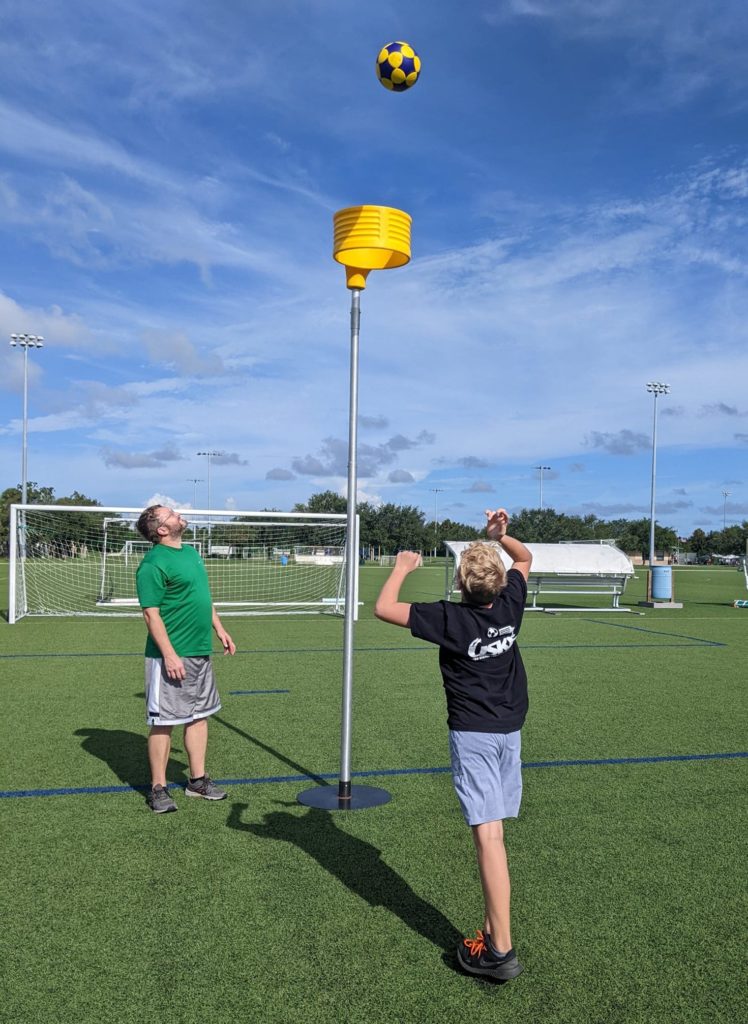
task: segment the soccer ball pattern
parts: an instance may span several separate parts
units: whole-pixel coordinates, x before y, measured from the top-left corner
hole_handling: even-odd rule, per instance
[[[418,79],[421,68],[421,60],[412,47],[404,41],[390,42],[382,48],[378,55],[376,62],[376,68],[377,76],[381,84],[390,91],[402,92],[412,87]]]

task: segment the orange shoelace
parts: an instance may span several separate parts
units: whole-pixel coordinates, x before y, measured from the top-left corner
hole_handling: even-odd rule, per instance
[[[474,939],[466,938],[462,941],[468,949],[471,956],[479,956],[486,948],[483,931],[477,929],[476,938]]]

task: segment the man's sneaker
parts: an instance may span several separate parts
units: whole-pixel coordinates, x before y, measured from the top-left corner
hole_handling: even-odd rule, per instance
[[[168,790],[164,787],[160,785],[156,785],[151,789],[146,798],[149,807],[155,813],[164,813],[177,811],[177,806],[170,796]]]
[[[207,774],[195,782],[188,781],[185,790],[187,796],[204,798],[204,799],[216,801],[221,800],[227,797],[227,793],[218,789]]]
[[[457,958],[461,967],[468,973],[489,977],[499,980],[509,980],[518,976],[524,970],[512,948],[505,954],[500,954],[496,952],[490,942],[490,937],[479,930],[475,939],[465,938],[457,950]]]

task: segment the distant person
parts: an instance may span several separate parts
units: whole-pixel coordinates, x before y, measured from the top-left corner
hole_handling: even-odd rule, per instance
[[[464,817],[472,829],[485,902],[484,926],[474,939],[465,938],[456,951],[459,963],[466,972],[507,981],[523,970],[514,950],[510,932],[510,881],[503,837],[503,819],[518,816],[522,787],[519,734],[528,709],[527,678],[516,641],[522,621],[532,557],[525,545],[507,535],[508,515],[504,509],[486,512],[488,537],[498,543],[513,561],[508,572],[495,545],[482,542],[471,543],[462,553],[456,579],[463,602],[402,603],[398,598],[405,577],[422,563],[420,554],[401,551],[374,607],[377,618],[410,629],[413,636],[439,645],[439,662],[446,694],[453,782]]]
[[[166,777],[173,726],[184,725],[184,746],[189,761],[190,777],[185,789],[186,795],[214,801],[223,799],[228,795],[217,787],[205,771],[209,716],[221,709],[211,661],[212,643],[211,627],[216,633],[226,655],[237,651],[233,640],[223,627],[212,602],[205,564],[195,548],[182,543],[182,536],[188,524],[176,511],[160,505],[154,505],[144,510],[137,522],[137,530],[154,545],[144,556],[136,574],[137,593],[148,630],[145,654],[146,719],[149,725],[148,748],[152,787],[146,800],[154,813],[174,812],[178,809],[167,788]]]

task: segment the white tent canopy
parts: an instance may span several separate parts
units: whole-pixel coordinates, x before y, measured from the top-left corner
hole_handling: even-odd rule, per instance
[[[531,575],[555,573],[581,575],[617,575],[634,576],[634,568],[628,556],[619,549],[608,544],[583,543],[563,544],[538,543],[525,545],[533,556]],[[472,541],[446,541],[446,546],[454,557],[456,567],[463,551]],[[511,559],[503,549],[499,548],[503,560],[508,569],[511,564]]]
[[[612,598],[612,610],[627,611],[618,604],[628,581],[634,574],[634,567],[626,554],[616,547],[606,543],[526,544],[533,557],[528,583],[528,597],[532,602],[531,607],[536,610],[538,597],[542,595],[606,595]],[[446,547],[453,558],[456,571],[463,551],[472,541],[445,541]],[[512,561],[509,555],[497,544],[503,561],[508,569]],[[452,582],[448,580],[446,598],[451,590]]]

